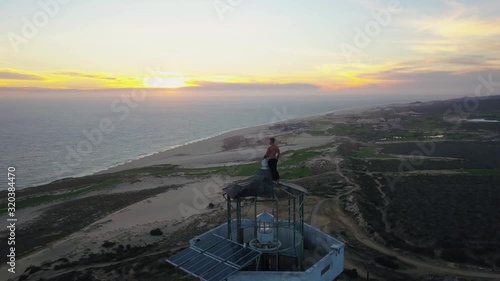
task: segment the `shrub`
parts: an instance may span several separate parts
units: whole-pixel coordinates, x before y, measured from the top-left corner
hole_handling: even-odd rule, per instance
[[[358,276],[358,274],[357,269],[354,268],[350,270],[344,270],[344,273],[348,276],[346,277],[353,278],[357,278]]]
[[[397,258],[396,257],[388,256],[381,256],[381,257],[374,258],[376,262],[386,267],[393,269],[399,269],[399,265],[396,262]]]
[[[413,247],[412,250],[415,254],[418,254],[433,257],[435,256],[434,249],[430,247]]]
[[[105,241],[102,245],[102,247],[107,248],[111,248],[116,244],[115,242]]]
[[[465,262],[468,260],[468,256],[464,249],[454,248],[450,248],[452,249],[444,249],[441,254],[441,258],[447,261],[461,263]]]
[[[159,236],[163,235],[163,232],[158,228],[155,229],[150,231],[150,235],[155,236]]]

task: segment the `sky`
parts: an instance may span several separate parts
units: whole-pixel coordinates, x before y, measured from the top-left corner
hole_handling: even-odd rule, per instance
[[[9,95],[34,89],[75,90],[137,88],[164,88],[174,92],[228,89],[235,93],[240,89],[262,89],[312,91],[325,94],[346,93],[384,93],[404,95],[465,95],[474,91],[479,77],[500,81],[500,1],[486,0],[321,0],[310,1],[266,0],[0,0],[0,94]]]

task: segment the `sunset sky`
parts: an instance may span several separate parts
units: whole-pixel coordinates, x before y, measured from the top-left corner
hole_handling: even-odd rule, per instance
[[[500,66],[500,1],[484,0],[473,1],[401,0],[319,0],[315,1],[265,0],[106,0],[59,0],[31,0],[27,1],[1,0],[0,6],[0,87],[15,92],[16,88],[106,89],[111,88],[162,87],[173,89],[183,87],[223,87],[234,84],[247,87],[273,85],[311,87],[324,92],[347,91],[354,89],[379,89],[415,92],[420,89],[441,94],[465,94],[473,89],[479,75],[498,77]]]

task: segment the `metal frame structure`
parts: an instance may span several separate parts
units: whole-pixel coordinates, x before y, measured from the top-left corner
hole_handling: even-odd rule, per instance
[[[222,280],[237,281],[259,280],[274,281],[280,281],[292,279],[326,281],[333,280],[342,273],[344,266],[344,243],[309,225],[304,222],[304,213],[305,197],[308,193],[306,189],[294,184],[281,182],[279,185],[266,187],[258,186],[253,190],[245,189],[252,186],[238,186],[230,192],[224,193],[224,197],[227,201],[227,222],[200,235],[190,240],[190,247],[168,258],[167,262],[203,281],[218,281]],[[267,238],[262,244],[257,239],[258,224],[257,205],[261,202],[271,202],[274,216],[272,222],[277,240],[272,242]],[[306,268],[301,267],[301,259],[305,256],[305,245],[312,248],[324,250],[324,254],[316,263]],[[243,216],[242,211],[243,198],[253,199],[255,218],[247,218],[246,213],[250,211],[251,205]],[[280,262],[286,262],[290,257],[295,257],[298,266],[291,268],[278,269]],[[273,259],[273,253],[276,257],[276,265],[267,266]],[[243,270],[252,266],[255,265],[255,270]],[[282,209],[282,216],[280,220],[278,207]],[[289,204],[283,210],[284,201]],[[254,227],[253,233],[248,229]],[[265,263],[260,261],[265,257]],[[248,196],[239,196],[246,193]]]
[[[293,245],[296,257],[297,256],[296,247],[296,232],[300,233],[300,238],[304,243],[304,209],[305,197],[308,193],[307,190],[297,185],[284,182],[275,185],[274,191],[271,195],[271,199],[261,199],[257,196],[254,196],[254,237],[257,237],[257,203],[262,203],[271,202],[273,211],[275,233],[278,234],[280,225],[278,202],[279,200],[277,191],[282,191],[282,194],[286,194],[286,199],[288,203],[287,208],[288,214],[287,221],[288,223],[282,226],[293,230]],[[231,199],[229,196],[225,195],[227,203],[227,239],[231,239],[233,231],[231,227],[233,219],[232,214],[233,210],[232,201],[235,201],[236,205],[235,209],[236,213],[236,223],[237,243],[242,244],[244,243],[244,230],[242,226],[242,202],[241,198]],[[278,271],[278,259],[280,250],[278,249],[275,254],[276,256],[276,265]],[[296,266],[300,266],[300,262],[298,259]]]

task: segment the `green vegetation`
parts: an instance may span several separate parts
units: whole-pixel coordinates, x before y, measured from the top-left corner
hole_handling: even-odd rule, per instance
[[[365,127],[359,127],[355,125],[349,124],[336,124],[334,128],[328,129],[328,133],[330,133],[336,135],[341,135],[345,136],[354,135],[363,135],[371,133],[372,129]]]
[[[497,189],[498,176],[490,176],[478,177],[465,174],[452,176],[442,175],[429,176],[421,175],[402,178],[400,182],[395,185],[394,192],[389,195],[391,203],[387,209],[388,222],[392,225],[399,225],[398,238],[415,243],[419,241],[434,241],[433,247],[439,252],[442,259],[453,262],[479,264],[492,263],[497,254],[494,250],[500,245],[500,236],[495,235],[499,230],[498,220],[500,217],[497,211],[499,196]],[[395,235],[389,234],[392,238]],[[405,246],[399,245],[402,249]]]
[[[478,134],[466,133],[448,133],[446,134],[445,135],[445,139],[454,140],[475,140],[479,138],[479,136]]]
[[[220,166],[205,168],[181,168],[175,165],[165,165],[134,169],[129,170],[116,173],[114,178],[105,180],[101,182],[92,184],[63,193],[43,195],[19,200],[15,203],[18,209],[46,204],[55,201],[59,201],[71,199],[83,194],[113,186],[127,179],[134,179],[137,175],[170,176],[174,175],[197,176],[226,175],[246,177],[253,176],[260,167],[260,162],[236,165]],[[279,170],[283,179],[295,179],[311,175],[313,170],[299,165],[321,154],[317,150],[329,148],[331,144],[323,146],[292,151],[283,154],[285,159],[279,166]],[[0,209],[0,214],[7,212],[7,205]]]
[[[331,125],[332,123],[332,121],[322,120],[314,120],[316,121],[311,121],[311,124],[316,125]]]
[[[281,178],[290,180],[304,177],[312,175],[312,171],[309,167],[304,167],[302,164],[320,155],[322,153],[317,150],[325,149],[331,147],[331,144],[327,145],[311,148],[297,150],[284,153],[284,158],[287,157],[283,162],[279,164],[279,170]]]
[[[355,150],[353,154],[355,157],[368,158],[394,158],[393,156],[386,154],[380,153],[369,147],[362,147],[356,151]]]
[[[297,166],[321,154],[317,149],[324,149],[330,147],[330,145],[319,147],[290,151],[283,154],[284,161],[279,164],[279,168],[282,178],[293,179],[311,175],[312,171],[308,168],[298,167]],[[182,173],[188,176],[204,176],[218,174],[220,175],[225,174],[233,176],[242,176],[242,177],[254,175],[256,170],[260,169],[260,163],[258,162],[252,163],[228,166],[221,166],[206,168],[199,168],[187,169],[179,168],[175,170],[178,173]]]
[[[469,258],[465,250],[463,249],[456,248],[453,248],[449,249],[444,249],[441,254],[441,258],[444,260],[452,262],[462,263],[466,262],[470,259]]]
[[[234,176],[250,176],[254,175],[256,170],[260,168],[260,163],[249,163],[251,164],[247,164],[239,165],[235,166],[234,170],[235,170]]]
[[[315,151],[313,147],[312,149],[303,149],[285,153],[285,157],[286,155],[291,154],[286,160],[281,163],[281,167],[288,166],[294,166],[300,164],[313,158],[321,154],[319,153],[321,152]]]
[[[256,169],[260,167],[260,163],[250,163],[246,164],[227,166],[219,166],[203,168],[181,168],[175,165],[156,166],[144,168],[128,170],[127,171],[119,172],[119,174],[127,176],[132,176],[142,174],[157,176],[171,176],[175,175],[196,176],[207,176],[217,174],[228,174],[234,176],[246,176],[253,175]]]
[[[492,169],[464,169],[463,171],[469,174],[469,175],[480,176],[500,176],[500,168]]]
[[[299,165],[321,154],[316,150],[328,148],[330,145],[319,147],[290,151],[283,154],[284,161],[279,164],[279,170],[282,177],[289,179],[294,179],[307,176],[312,174],[312,172],[309,168],[301,167],[296,167]],[[233,176],[250,176],[254,175],[256,170],[260,169],[260,163],[256,162],[252,163],[228,166],[221,166],[206,168],[200,168],[186,169],[178,168],[174,171],[181,173],[188,176],[202,176],[218,174],[227,174]]]
[[[399,269],[400,267],[397,262],[398,261],[396,257],[392,256],[381,256],[374,258],[375,262],[376,262],[386,267],[393,269]]]
[[[126,176],[132,176],[140,174],[145,174],[157,176],[170,176],[174,175],[197,176],[223,175],[240,176],[244,177],[254,175],[256,170],[260,169],[260,162],[254,162],[245,164],[224,166],[220,166],[205,168],[181,168],[175,165],[158,166],[136,169],[120,172],[119,174]],[[317,156],[321,153],[315,150],[325,149],[331,147],[330,143],[329,145],[287,152],[283,154],[284,161],[279,164],[279,168],[283,176],[290,179],[306,176],[311,174],[311,170],[306,168],[297,168],[296,166]]]
[[[293,168],[285,168],[279,169],[280,175],[280,177],[284,179],[291,180],[309,176],[312,174],[312,170],[308,168],[304,167],[305,168],[300,167],[297,167]]]
[[[177,172],[183,174],[187,176],[206,176],[214,174],[234,174],[234,167],[236,166],[216,166],[218,167],[202,168],[198,168],[180,169],[182,168],[177,169]]]
[[[90,185],[79,189],[73,190],[65,193],[50,195],[44,195],[16,201],[16,209],[20,209],[49,203],[53,201],[57,201],[71,199],[83,194],[93,191],[95,191],[109,187],[120,183],[120,180],[116,179],[110,179],[99,183]],[[4,214],[7,210],[7,206],[0,208],[0,214]]]
[[[338,148],[347,147],[345,157],[354,156],[345,164],[353,171],[369,170],[370,174],[356,173],[355,178],[363,190],[354,194],[361,212],[368,225],[366,231],[379,233],[390,247],[404,249],[420,256],[442,259],[453,262],[485,266],[492,266],[500,256],[494,249],[498,249],[500,242],[498,223],[500,216],[498,211],[499,194],[497,190],[500,168],[498,161],[500,145],[496,142],[472,141],[443,141],[435,142],[435,150],[430,155],[412,159],[411,153],[426,143],[403,142],[399,143],[378,144],[381,152],[397,157],[392,159],[376,158],[375,145],[362,147],[351,144],[343,144]],[[391,267],[392,263],[380,259],[376,262]],[[393,226],[392,232],[386,232],[386,224]],[[389,202],[388,206],[379,189],[384,192]],[[385,211],[386,223],[381,218]],[[463,130],[464,135],[456,137],[465,137],[468,132]]]
[[[433,131],[437,129],[445,127],[443,123],[442,116],[437,114],[427,114],[424,116],[419,116],[409,117],[411,116],[406,117],[402,120],[403,126],[407,129],[419,130],[428,131]]]
[[[150,233],[151,236],[159,236],[163,235],[163,231],[162,231],[158,228],[151,230]]]
[[[489,110],[491,111],[475,112],[471,113],[469,117],[467,118],[472,119],[482,118],[489,119],[493,119],[500,120],[500,110]]]
[[[179,173],[178,166],[174,165],[163,165],[161,166],[155,166],[143,168],[133,169],[119,172],[116,174],[127,176],[131,176],[139,174],[146,174],[160,176],[168,176],[172,175],[176,173]]]
[[[249,176],[253,176],[260,167],[260,162],[255,162],[245,164],[224,166],[220,166],[205,168],[181,168],[174,165],[158,166],[136,169],[120,172],[119,174],[127,176],[131,176],[139,174],[145,174],[157,176],[170,176],[174,175],[197,176],[223,175],[238,176],[244,177]],[[312,174],[311,170],[307,168],[297,167],[299,165],[321,154],[318,150],[329,148],[333,145],[329,144],[329,145],[292,151],[289,151],[283,154],[284,161],[279,164],[279,169],[283,178],[292,179],[307,176]]]
[[[357,269],[353,268],[354,269],[344,269],[344,273],[347,277],[352,278],[357,278],[358,276],[358,274]]]
[[[326,132],[327,131],[317,130],[309,130],[307,131],[306,132],[306,133],[311,135],[312,136],[324,136]]]

